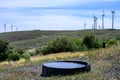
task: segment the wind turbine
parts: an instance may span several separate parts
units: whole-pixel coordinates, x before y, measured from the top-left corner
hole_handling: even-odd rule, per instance
[[[13,24],[11,22],[11,33],[13,30]]]
[[[18,30],[17,26],[16,28],[16,32]]]
[[[104,20],[105,14],[103,10],[102,19],[102,29],[104,29]]]
[[[94,14],[93,19],[94,17],[94,29],[97,29],[97,18]]]
[[[115,10],[111,10],[112,16],[112,29],[114,29],[114,18]]]
[[[6,25],[8,24],[4,23],[4,32],[6,32]]]
[[[94,20],[94,25],[93,29],[95,29],[95,17],[96,19],[95,15],[93,16]]]
[[[86,22],[84,22],[84,31],[86,28]]]
[[[95,19],[96,23],[96,30],[97,28],[97,18],[98,20],[97,16]]]

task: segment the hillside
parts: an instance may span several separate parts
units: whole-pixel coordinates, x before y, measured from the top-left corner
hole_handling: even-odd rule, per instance
[[[0,39],[6,40],[9,41],[11,46],[15,48],[22,48],[29,49],[42,46],[47,44],[50,41],[58,37],[77,37],[81,38],[85,35],[89,33],[92,33],[99,38],[107,40],[105,39],[116,39],[116,38],[120,40],[120,30],[113,30],[107,29],[109,30],[84,30],[68,31],[42,31],[40,30],[26,31],[10,32],[6,33],[0,33]]]
[[[14,61],[6,61],[0,62],[0,80],[58,80],[56,79],[63,80],[80,80],[78,79],[87,80],[120,80],[120,76],[119,78],[120,72],[120,49],[120,45],[116,45],[118,46],[112,46],[108,48],[92,49],[92,50],[76,52],[65,52],[47,55],[43,55],[31,56],[30,58],[30,62],[26,62],[25,59],[22,58],[18,61],[12,62]],[[82,30],[78,31],[24,31],[20,32],[2,33],[0,35],[0,39],[6,40],[9,41],[11,46],[13,46],[13,48],[23,48],[27,49],[34,48],[46,45],[48,42],[58,37],[74,37],[83,38],[84,36],[85,35],[89,33],[94,33],[96,37],[97,37],[104,40],[111,39],[115,39],[120,41],[120,30]],[[91,63],[91,72],[87,73],[80,73],[72,75],[62,76],[43,77],[40,76],[42,68],[42,64],[46,62],[52,61],[56,61],[57,60],[83,60],[87,61]]]

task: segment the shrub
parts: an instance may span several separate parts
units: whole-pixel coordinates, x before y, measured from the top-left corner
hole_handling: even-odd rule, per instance
[[[8,54],[6,53],[9,49],[9,43],[5,41],[1,40],[0,41],[0,61],[3,61],[7,59],[8,58]]]
[[[9,53],[8,56],[8,61],[18,61],[20,59],[20,55],[18,53],[11,51],[9,52],[11,53],[7,52]]]
[[[36,52],[29,52],[30,56],[36,56]]]
[[[35,55],[42,55],[42,48],[37,48],[35,51]]]
[[[39,51],[41,51],[41,54],[46,55],[52,53],[53,53],[52,50],[50,50],[50,47],[46,46],[39,48]],[[51,52],[50,52],[51,51]]]
[[[54,53],[64,52],[68,52],[71,51],[69,52],[76,51],[77,47],[75,43],[68,38],[58,38],[49,43],[47,47],[45,47],[41,48],[41,52],[45,55],[45,54]]]
[[[30,54],[28,53],[24,53],[23,56],[23,57],[27,63],[28,62],[30,61]]]
[[[102,43],[99,39],[95,38],[95,36],[91,34],[89,34],[85,36],[83,40],[83,42],[88,49],[97,48],[98,48],[102,47]]]
[[[103,43],[100,39],[96,38],[95,41],[95,48],[98,48],[96,49],[101,48],[103,47]]]
[[[86,46],[84,45],[82,40],[78,38],[71,38],[71,40],[75,43],[77,47],[76,50],[78,51],[82,51],[86,50]]]
[[[25,49],[21,48],[19,48],[15,51],[19,54],[22,55],[25,53]]]
[[[108,40],[106,43],[107,47],[110,47],[114,45],[118,45],[118,44],[117,40]]]

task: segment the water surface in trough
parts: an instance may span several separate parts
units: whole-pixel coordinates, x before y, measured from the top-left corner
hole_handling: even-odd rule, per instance
[[[67,69],[74,68],[78,68],[85,67],[85,65],[84,64],[80,64],[71,62],[49,62],[51,63],[46,63],[43,65],[48,67],[55,68],[60,68]]]

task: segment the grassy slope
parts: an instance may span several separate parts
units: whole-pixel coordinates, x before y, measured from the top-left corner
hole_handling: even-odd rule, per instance
[[[10,62],[12,63],[5,62],[1,63],[0,68],[0,69],[4,71],[1,71],[0,74],[0,80],[32,80],[32,79],[35,80],[35,79],[38,80],[120,80],[120,50],[120,46],[116,47],[114,47],[106,49],[102,49],[90,51],[83,52],[67,53],[62,53],[54,54],[43,56],[39,56],[33,57],[31,58],[31,62],[26,65],[26,63],[21,59],[20,61],[16,62]],[[47,61],[62,60],[72,60],[70,59],[75,60],[85,60],[90,62],[92,67],[92,68],[91,72],[87,73],[81,73],[73,75],[63,76],[55,76],[44,78],[45,77],[40,77],[41,69],[41,63],[43,63]],[[14,67],[16,69],[11,69]],[[22,66],[24,67],[19,67]]]
[[[24,31],[16,32],[4,33],[0,33],[0,39],[3,39],[9,41],[11,46],[15,48],[22,48],[29,49],[42,46],[47,44],[50,40],[51,41],[56,38],[59,37],[67,36],[68,37],[78,37],[82,38],[84,36],[89,33],[93,33],[98,37],[102,39],[114,39],[117,37],[115,36],[120,36],[120,30],[112,30],[114,31],[110,30],[86,30],[70,31],[42,31],[37,30],[33,31]]]
[[[106,49],[100,49],[95,51],[79,52],[71,53],[67,53],[53,54],[45,56],[40,56],[32,57],[31,59],[31,63],[26,64],[23,59],[17,62],[4,62],[0,63],[0,80],[27,80],[33,79],[51,80],[81,80],[115,80],[120,79],[119,74],[120,76],[120,46],[118,46],[118,47]],[[119,35],[120,37],[120,30],[113,30],[115,31],[107,30],[84,30],[86,31],[83,30],[79,31],[24,31],[20,32],[4,33],[0,33],[0,39],[2,39],[10,41],[10,45],[11,45],[14,47],[19,47],[28,48],[33,48],[39,46],[45,45],[48,42],[58,37],[62,36],[75,37],[79,37],[81,38],[88,33],[93,33],[98,37],[102,39],[114,39]],[[41,63],[48,61],[60,60],[64,60],[65,59],[70,60],[68,59],[73,59],[77,60],[82,59],[89,61],[92,65],[92,70],[90,73],[78,74],[69,76],[62,76],[46,78],[43,78],[39,76],[41,69]],[[22,66],[24,67],[19,67]],[[16,69],[11,69],[14,68]]]

